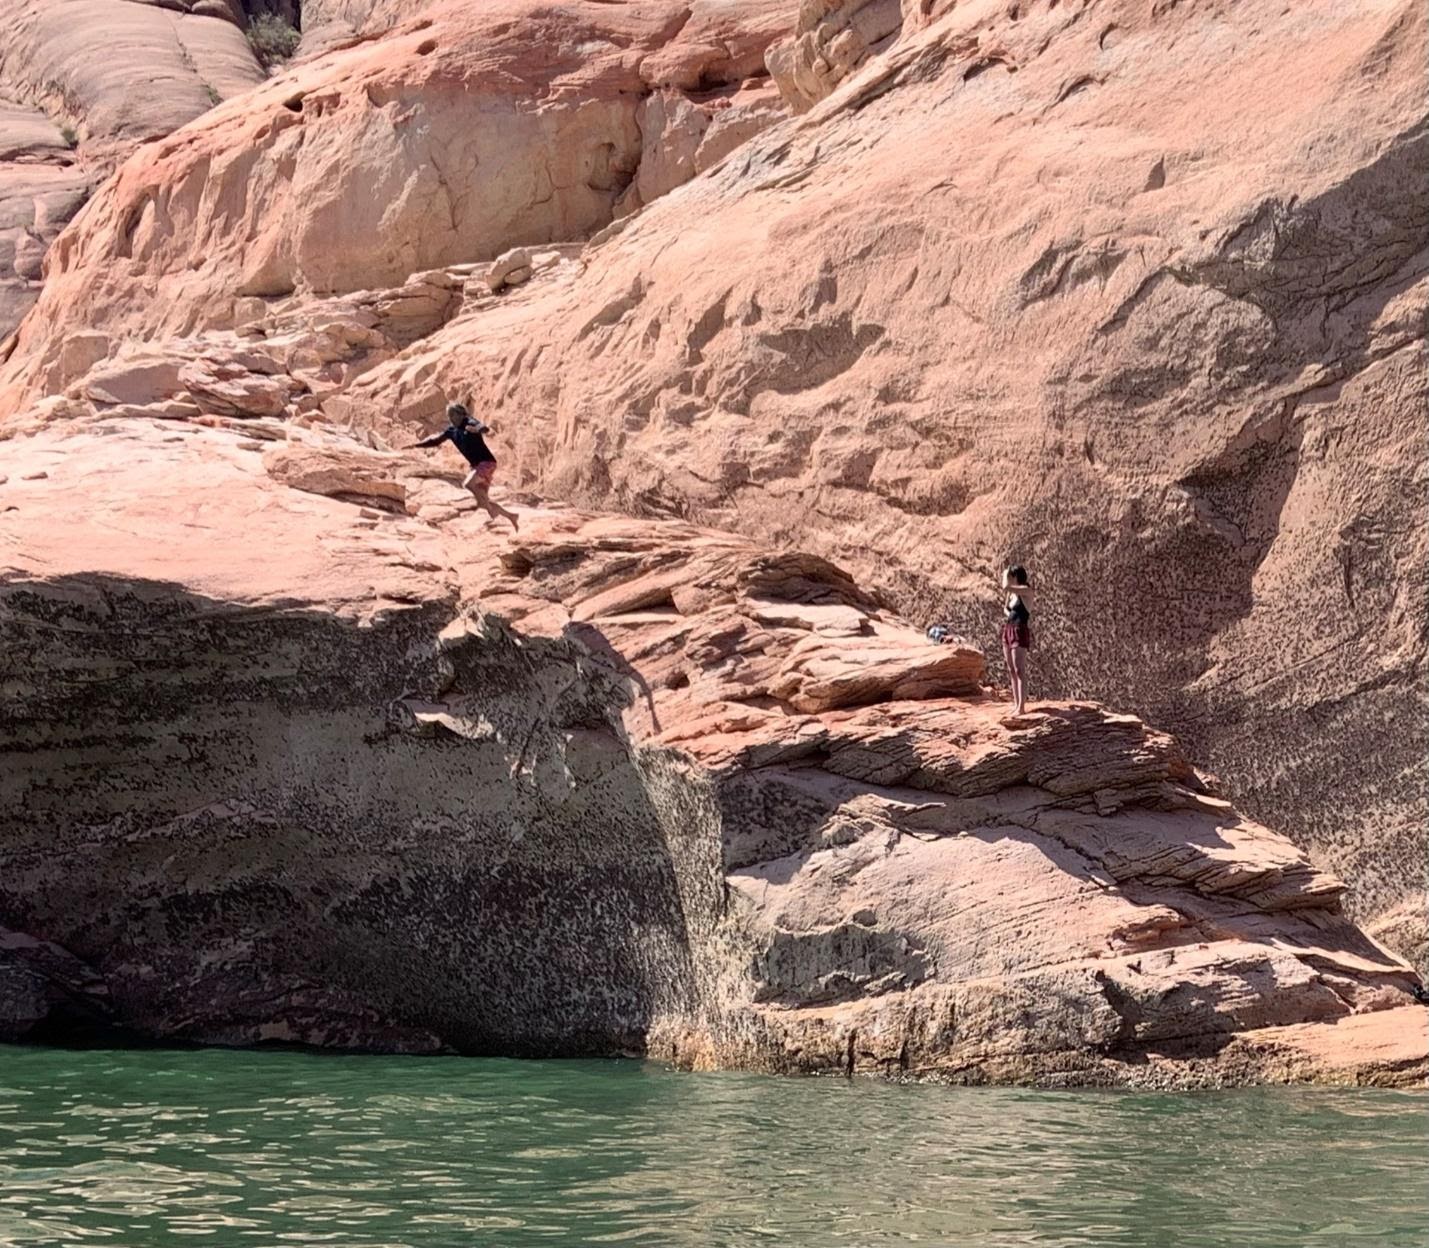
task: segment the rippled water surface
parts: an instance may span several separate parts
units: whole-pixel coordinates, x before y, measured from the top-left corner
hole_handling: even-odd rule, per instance
[[[1281,1090],[1183,1095],[904,1088],[860,1081],[679,1074],[635,1063],[399,1059],[221,1051],[80,1052],[0,1048],[0,1245],[99,1243],[144,1248],[193,1243],[414,1248],[593,1244],[858,1246],[913,1243],[989,1248],[1019,1245],[1273,1246],[1429,1244],[1429,1101],[1417,1094]]]

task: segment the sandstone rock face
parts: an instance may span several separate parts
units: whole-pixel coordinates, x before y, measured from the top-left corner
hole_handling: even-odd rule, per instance
[[[948,1080],[1192,1084],[1271,1078],[1406,1082],[1425,1076],[1425,1012],[1409,1003],[1410,971],[1341,915],[1341,883],[1217,797],[1168,736],[1086,702],[1049,703],[1018,720],[985,688],[982,654],[967,645],[934,646],[832,563],[688,525],[523,503],[520,535],[496,534],[458,486],[456,462],[371,451],[332,431],[284,425],[265,453],[239,430],[78,410],[5,446],[10,478],[0,491],[0,638],[9,708],[0,726],[0,994],[13,1034],[63,1035],[83,1017],[146,1036],[239,1044],[268,1040],[385,1050],[547,1053],[647,1052],[683,1065],[887,1074]]]
[[[725,89],[692,98],[684,92],[668,89],[654,93],[642,102],[637,117],[642,143],[640,162],[634,178],[616,206],[616,214],[622,216],[637,210],[720,162],[725,156],[786,114],[777,90],[764,82],[738,89]]]
[[[264,76],[227,4],[151,4],[127,0],[2,0],[0,13],[7,35],[0,52],[0,81],[8,93],[74,128],[86,163],[105,172],[140,142],[168,134],[223,100],[252,88]]]
[[[1410,4],[1255,6],[908,2],[899,38],[843,39],[861,8],[819,5],[783,85],[805,114],[773,126],[770,89],[750,80],[773,36],[744,5],[549,8],[514,4],[361,6],[370,40],[299,67],[130,161],[55,246],[49,286],[0,377],[9,443],[0,448],[0,531],[9,734],[0,851],[0,1006],[17,1036],[112,1025],[155,1036],[425,1050],[653,1053],[687,1065],[903,1073],[953,1079],[1210,1082],[1259,1078],[1422,1079],[1425,1017],[1403,1006],[1408,971],[1341,914],[1341,889],[1369,932],[1424,957],[1423,567],[1425,244],[1424,13]],[[641,519],[535,504],[514,544],[481,528],[454,464],[387,454],[468,392],[499,428],[503,483]],[[1040,585],[1033,692],[1062,695],[1019,722],[974,690],[987,673],[971,647],[929,648],[894,609],[992,636],[997,567],[1015,557]],[[1173,727],[1251,817],[1236,814],[1168,737],[1086,700],[1093,696]],[[431,171],[451,151],[484,163]]]
[[[641,134],[641,102],[656,90],[713,92],[696,146],[708,161],[772,116],[767,95],[752,101],[735,90],[748,75],[761,74],[763,49],[783,27],[767,6],[744,0],[674,10],[656,1],[636,6],[557,5],[511,0],[473,6],[446,0],[387,35],[299,65],[124,165],[53,254],[45,296],[22,330],[5,383],[19,382],[0,404],[13,410],[17,395],[36,396],[37,374],[51,391],[73,382],[63,362],[65,340],[81,325],[118,337],[232,326],[237,299],[337,293],[399,284],[414,272],[491,258],[508,247],[579,239],[702,166],[701,160],[666,159],[659,175],[624,200],[648,146],[658,159],[670,143],[661,132]],[[739,118],[720,131],[714,113]]]
[[[75,155],[61,130],[40,111],[0,99],[0,340],[9,335],[39,295],[44,255],[50,243],[88,197],[93,178],[77,166]]]
[[[243,92],[264,77],[238,25],[243,10],[222,0],[157,5],[135,0],[0,0],[0,21],[6,36],[0,48],[0,341],[6,339],[38,297],[47,247],[115,163],[144,141],[167,134],[229,96]]]
[[[468,390],[511,433],[525,483],[549,495],[651,515],[681,516],[820,552],[877,581],[908,614],[949,619],[964,635],[987,637],[996,626],[995,574],[1009,560],[1027,564],[1041,584],[1033,691],[1098,698],[1172,727],[1250,813],[1284,828],[1322,864],[1353,881],[1352,911],[1421,960],[1429,955],[1424,921],[1426,532],[1418,517],[1424,488],[1426,248],[1425,12],[1420,4],[1240,6],[1038,3],[909,5],[904,33],[800,117],[757,135],[718,168],[670,193],[584,253],[580,280],[534,278],[515,301],[468,309],[419,350],[375,369],[339,401],[389,439],[434,414],[431,383]]]
[[[762,71],[766,49],[774,39],[791,29],[797,0],[778,0],[774,3],[755,4],[745,0],[692,0],[678,5],[645,4],[636,6],[681,28],[679,46],[666,55],[657,54],[652,65],[671,71],[668,77],[656,71],[649,81],[693,89],[757,75]],[[373,37],[439,9],[445,0],[307,0],[302,9],[303,56],[332,49],[358,36]],[[553,12],[553,5],[528,5],[529,14],[541,21]]]
[[[431,5],[435,0],[360,0],[306,0],[303,9],[303,30],[299,56],[308,57],[323,53],[352,40],[371,24],[373,28],[385,29],[399,18],[415,16]]]
[[[838,84],[880,51],[885,50],[902,31],[903,17],[899,0],[801,0],[797,28],[789,38],[770,46],[766,62],[779,88],[795,112],[804,112],[831,93]]]

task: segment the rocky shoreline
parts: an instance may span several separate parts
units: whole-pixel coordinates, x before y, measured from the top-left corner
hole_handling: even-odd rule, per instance
[[[1342,883],[1314,867],[1285,838],[1236,814],[1163,733],[1089,703],[1045,703],[1011,720],[973,645],[934,646],[831,563],[678,522],[634,520],[523,500],[521,533],[498,532],[424,462],[297,430],[267,457],[239,432],[116,419],[66,423],[10,446],[18,474],[0,618],[8,696],[0,881],[7,1036],[59,1038],[99,1021],[148,1040],[233,1044],[276,1042],[378,1051],[647,1055],[679,1065],[983,1082],[1191,1085],[1286,1080],[1422,1083],[1426,1013],[1411,1001],[1412,970],[1342,916]],[[163,479],[188,481],[181,525],[151,491]],[[401,510],[344,501],[378,485]]]
[[[0,443],[0,1037],[499,1054],[642,1054],[679,1066],[968,1082],[1174,1086],[1313,1081],[1422,1086],[1426,1073],[1425,738],[1424,321],[1429,299],[1423,4],[1149,5],[1143,0],[688,0],[291,0],[0,0]],[[997,570],[1011,559],[1036,569],[1039,635],[1030,715],[1010,718],[982,655]],[[457,397],[498,428],[499,492],[523,519],[516,536],[486,526],[450,462],[401,453]],[[934,648],[913,622],[932,617],[972,640]],[[285,52],[253,45],[257,17],[278,22]]]

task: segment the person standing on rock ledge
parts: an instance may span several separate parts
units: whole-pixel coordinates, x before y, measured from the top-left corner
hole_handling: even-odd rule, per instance
[[[432,448],[449,439],[472,467],[462,482],[493,519],[501,515],[511,522],[514,530],[519,528],[518,517],[489,498],[489,489],[494,477],[497,464],[496,458],[485,442],[484,436],[492,430],[482,422],[472,422],[468,406],[458,402],[448,404],[446,411],[450,424],[447,429],[411,445],[408,449]]]
[[[1028,654],[1032,646],[1029,604],[1032,592],[1025,569],[1020,564],[1004,569],[1001,582],[1004,593],[1004,620],[1001,637],[1004,656],[1014,702],[1014,714],[1021,716],[1025,709],[1025,682]]]

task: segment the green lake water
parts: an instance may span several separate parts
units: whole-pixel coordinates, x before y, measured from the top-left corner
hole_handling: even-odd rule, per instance
[[[641,1063],[399,1059],[217,1050],[127,1052],[0,1048],[0,1245],[332,1245],[344,1248],[504,1248],[585,1244],[871,1246],[914,1243],[976,1248],[1040,1245],[1257,1247],[1429,1245],[1429,1098],[1411,1093],[1273,1089],[1179,1095],[900,1087],[865,1081],[681,1074]]]

